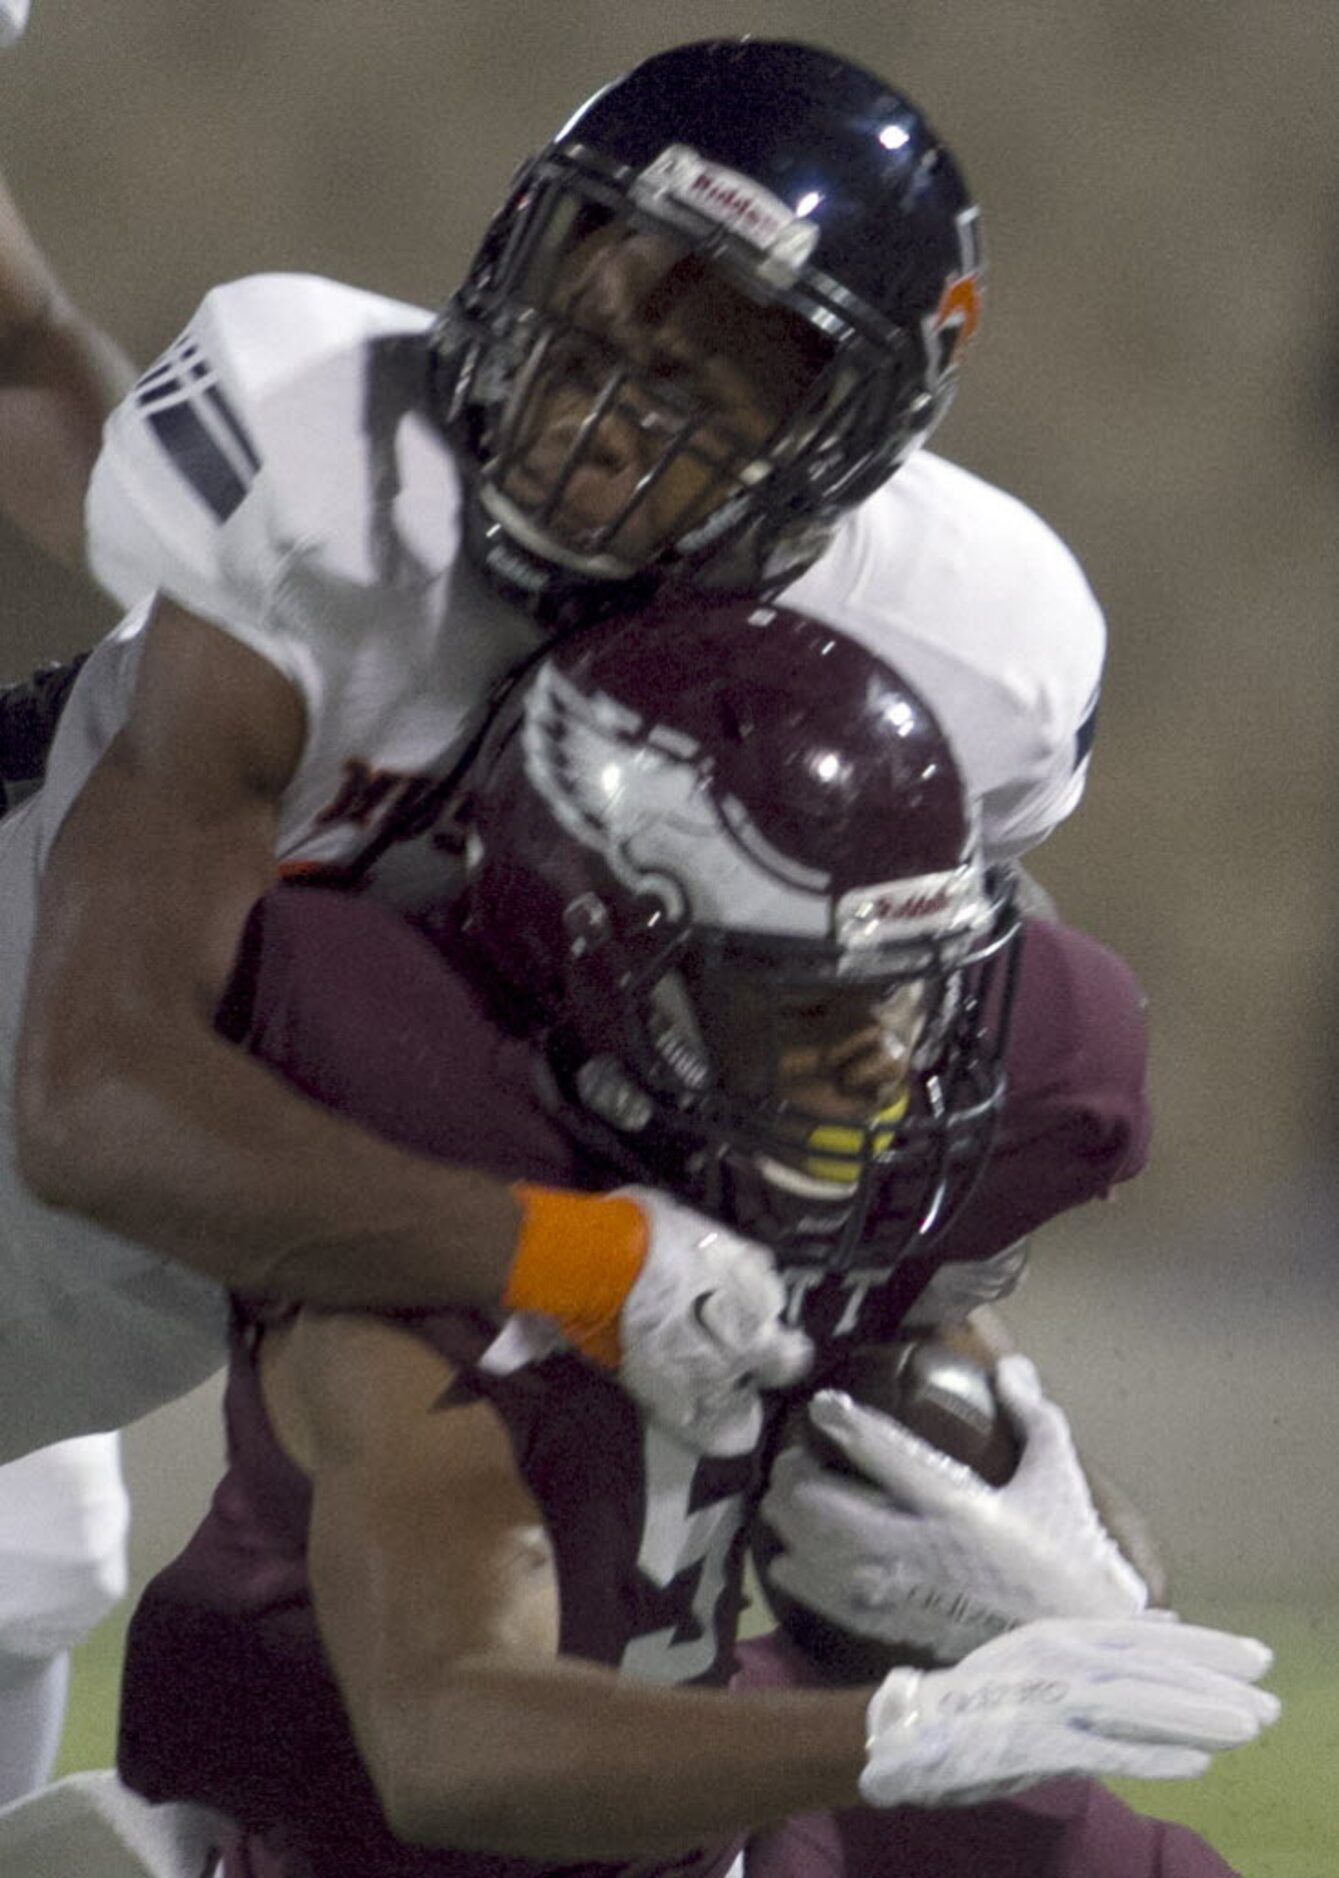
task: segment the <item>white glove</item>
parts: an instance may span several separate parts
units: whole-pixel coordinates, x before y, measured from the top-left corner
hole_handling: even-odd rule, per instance
[[[840,1391],[821,1391],[809,1406],[813,1424],[844,1452],[871,1484],[867,1486],[834,1473],[797,1444],[779,1456],[760,1514],[785,1547],[768,1568],[769,1580],[790,1596],[856,1634],[927,1651],[949,1663],[1020,1623],[1051,1616],[1116,1618],[1137,1614],[1147,1603],[1147,1587],[1099,1521],[1063,1411],[1045,1398],[1032,1363],[1014,1355],[1001,1360],[996,1373],[996,1391],[1023,1439],[1022,1455],[1011,1481],[997,1489],[886,1415],[857,1404]]]
[[[649,1244],[643,1266],[624,1303],[618,1324],[622,1355],[618,1379],[654,1419],[700,1451],[719,1455],[744,1454],[756,1444],[762,1428],[761,1388],[784,1387],[798,1380],[812,1361],[812,1345],[804,1333],[783,1324],[786,1293],[769,1252],[655,1190],[636,1186],[619,1190],[642,1208],[649,1226]]]
[[[868,1705],[867,1763],[859,1784],[862,1797],[873,1806],[970,1805],[1056,1777],[1187,1778],[1204,1772],[1214,1751],[1247,1743],[1279,1716],[1278,1699],[1250,1686],[1269,1666],[1273,1656],[1263,1643],[1152,1616],[1115,1622],[1059,1619],[1028,1625],[972,1653],[956,1668],[925,1673],[896,1668]]]
[[[29,0],[0,0],[0,49],[12,44],[22,36],[26,26],[29,8]]]

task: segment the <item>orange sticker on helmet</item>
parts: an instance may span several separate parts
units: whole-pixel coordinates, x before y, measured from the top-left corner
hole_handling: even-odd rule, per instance
[[[977,275],[969,274],[950,279],[946,284],[931,322],[932,331],[937,333],[955,324],[959,329],[959,344],[964,345],[972,339],[980,323],[981,311],[981,296]]]

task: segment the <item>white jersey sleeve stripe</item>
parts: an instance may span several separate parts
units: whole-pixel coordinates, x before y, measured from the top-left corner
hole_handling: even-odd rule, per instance
[[[246,430],[221,389],[216,374],[189,333],[183,336],[141,379],[133,395],[160,446],[220,523],[225,522],[242,502],[260,467],[260,458]]]

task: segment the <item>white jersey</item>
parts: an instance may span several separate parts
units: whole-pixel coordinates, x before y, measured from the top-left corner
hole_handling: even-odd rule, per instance
[[[408,908],[440,893],[450,836],[437,820],[443,792],[498,684],[541,639],[532,624],[488,589],[461,551],[461,480],[449,447],[425,411],[427,312],[309,276],[261,276],[220,288],[111,418],[88,501],[89,556],[96,575],[131,611],[89,659],[63,716],[41,793],[0,823],[0,1053],[11,1063],[37,884],[50,845],[94,763],[124,719],[152,595],[161,590],[271,662],[299,691],[307,713],[305,748],[280,808],[278,858],[291,871],[359,865],[374,892]],[[1102,654],[1102,619],[1068,552],[1029,510],[962,471],[924,452],[841,526],[825,555],[784,597],[863,641],[905,672],[939,711],[981,805],[988,849],[1004,855],[1041,839],[1079,797]],[[0,1186],[6,1308],[0,1320],[0,1457],[87,1428],[116,1426],[195,1384],[221,1354],[221,1294],[195,1275],[31,1199],[13,1174],[11,1153]]]

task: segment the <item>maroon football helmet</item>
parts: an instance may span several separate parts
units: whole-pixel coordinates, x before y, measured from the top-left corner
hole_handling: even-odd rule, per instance
[[[838,631],[784,607],[678,598],[638,617],[602,623],[557,644],[503,709],[478,769],[469,814],[467,932],[543,1052],[569,1105],[634,1170],[773,1245],[779,1253],[840,1262],[852,1256],[881,1189],[897,1182],[900,1251],[921,1245],[955,1212],[986,1152],[1002,1091],[1001,1063],[1016,926],[1008,878],[982,868],[971,809],[948,741],[926,704],[888,665]]]

